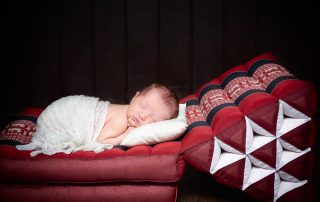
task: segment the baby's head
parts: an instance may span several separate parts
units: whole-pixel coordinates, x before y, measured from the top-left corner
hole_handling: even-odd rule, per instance
[[[179,103],[178,98],[175,92],[168,87],[162,84],[154,83],[143,89],[141,92],[137,92],[133,99],[131,101],[127,112],[128,126],[132,127],[136,127],[150,123],[175,118],[177,117],[179,109]]]

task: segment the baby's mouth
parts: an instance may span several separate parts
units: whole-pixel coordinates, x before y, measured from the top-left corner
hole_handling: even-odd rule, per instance
[[[132,126],[136,127],[137,126],[139,122],[137,118],[133,116],[131,117],[130,117],[129,121],[131,125]]]

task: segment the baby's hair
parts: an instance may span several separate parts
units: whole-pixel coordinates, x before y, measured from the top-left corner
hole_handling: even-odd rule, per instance
[[[159,89],[161,90],[162,100],[163,100],[165,104],[167,104],[170,109],[171,114],[170,119],[175,118],[178,116],[179,110],[179,100],[177,95],[174,90],[173,90],[168,86],[164,84],[154,83],[152,83],[152,84],[146,87],[140,92],[142,95],[148,92],[153,89]]]

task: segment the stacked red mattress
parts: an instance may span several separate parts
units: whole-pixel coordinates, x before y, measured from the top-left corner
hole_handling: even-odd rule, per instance
[[[25,143],[30,142],[34,127],[36,118],[40,113],[38,109],[29,109],[21,114],[20,120],[16,120],[7,126],[2,132],[1,139],[6,140],[6,144],[0,145],[0,201],[76,201],[157,201],[161,202],[166,201],[176,201],[177,195],[177,182],[182,176],[185,165],[182,155],[180,154],[181,142],[167,142],[151,146],[138,146],[131,148],[116,148],[99,153],[85,151],[81,151],[69,154],[60,153],[50,156],[42,154],[35,157],[30,157],[30,151],[18,151],[13,145],[18,142]]]
[[[214,178],[223,184],[244,191],[254,198],[266,201],[287,200],[293,199],[297,200],[312,197],[308,181],[311,175],[313,166],[313,153],[312,148],[314,144],[316,132],[315,123],[312,118],[316,110],[317,100],[316,91],[311,83],[299,80],[278,63],[275,57],[270,52],[254,58],[243,65],[234,67],[219,77],[205,84],[192,95],[187,97],[182,101],[187,103],[188,133],[182,143],[182,150],[187,161],[196,168],[210,174]]]

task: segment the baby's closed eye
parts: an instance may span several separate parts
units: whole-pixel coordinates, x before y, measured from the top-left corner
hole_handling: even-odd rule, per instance
[[[148,106],[146,102],[143,101],[141,102],[140,103],[141,108],[146,109],[148,108]]]

